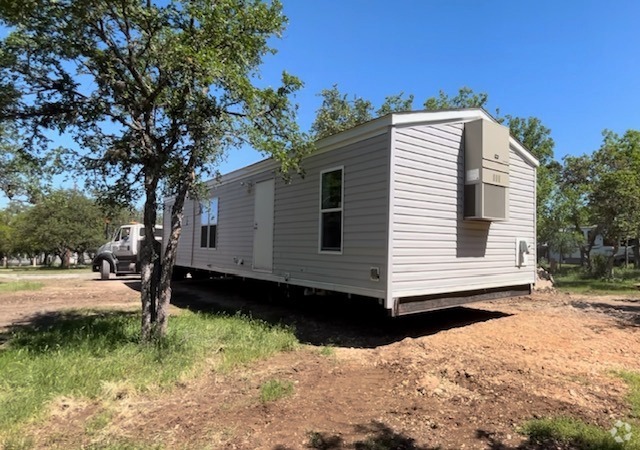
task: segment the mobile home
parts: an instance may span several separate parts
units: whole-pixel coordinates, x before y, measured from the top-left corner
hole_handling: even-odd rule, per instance
[[[453,306],[485,299],[528,294],[535,280],[535,201],[537,160],[483,109],[460,110],[390,114],[316,142],[316,151],[304,160],[305,175],[286,182],[279,177],[276,162],[268,159],[207,182],[208,197],[185,202],[183,229],[178,246],[176,267],[178,271],[201,270],[321,290],[375,298],[394,316]],[[169,212],[166,208],[164,230],[169,231]]]
[[[559,262],[574,264],[580,264],[582,256],[580,246],[574,246],[567,254],[562,254],[555,248],[549,246],[549,260],[553,260]],[[591,257],[598,255],[609,257],[613,254],[615,242],[605,239],[601,233],[597,233],[594,237],[593,244],[589,254]],[[624,240],[620,243],[613,262],[620,264],[627,262],[633,262],[634,258],[633,245],[631,245],[629,240]],[[591,233],[596,229],[596,226],[580,227],[584,246],[588,245]],[[574,230],[564,230],[570,232]]]

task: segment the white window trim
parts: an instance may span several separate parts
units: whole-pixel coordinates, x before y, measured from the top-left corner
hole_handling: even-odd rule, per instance
[[[344,194],[344,165],[339,166],[333,167],[320,171],[319,182],[319,192],[318,199],[319,197],[318,210],[319,211],[318,218],[318,254],[338,255],[342,255],[344,248],[344,207],[345,203]],[[326,250],[322,250],[322,219],[323,213],[327,213],[330,212],[341,212],[341,218],[340,241],[341,243],[339,251]],[[341,208],[334,208],[322,209],[322,184],[323,174],[330,172],[336,171],[341,170]]]
[[[202,240],[200,236],[200,249],[213,250],[217,250],[218,246],[218,242],[219,228],[218,230],[219,222],[219,203],[220,201],[218,196],[214,197],[206,198],[205,203],[199,201],[200,225],[200,234],[203,226],[209,227],[212,225],[216,225],[215,247],[209,247],[210,241],[209,243],[210,232],[208,228],[207,232],[207,246],[202,247]],[[206,207],[211,205],[211,202],[215,199],[217,200],[216,205],[216,223],[214,224],[208,221],[206,225],[202,224],[202,215],[205,210],[209,211]]]

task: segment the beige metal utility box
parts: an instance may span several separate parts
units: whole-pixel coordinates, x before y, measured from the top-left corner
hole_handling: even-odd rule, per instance
[[[465,178],[464,199],[464,218],[468,219],[494,221],[508,219],[509,157],[509,129],[499,124],[483,119],[465,123],[464,130]]]

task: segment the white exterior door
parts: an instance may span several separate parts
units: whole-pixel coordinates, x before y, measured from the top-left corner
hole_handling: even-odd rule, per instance
[[[256,183],[255,188],[254,227],[253,266],[254,270],[271,272],[273,265],[273,239],[274,217],[274,179]]]

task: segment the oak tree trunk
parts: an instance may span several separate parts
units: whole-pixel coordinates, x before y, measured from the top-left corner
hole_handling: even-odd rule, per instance
[[[619,245],[614,245],[613,248],[612,253],[607,259],[606,273],[606,277],[609,281],[613,279],[613,272],[615,261],[615,256],[617,253],[619,249]],[[619,239],[616,239],[616,242],[619,242]]]
[[[587,237],[588,235],[588,242],[585,251],[586,267],[590,272],[592,269],[590,254],[592,249],[595,244],[596,237],[601,231],[601,227],[597,226],[596,228],[588,232]]]
[[[141,242],[140,254],[141,280],[141,299],[142,307],[141,330],[141,336],[143,341],[149,341],[153,338],[158,336],[157,327],[157,284],[154,280],[154,273],[158,270],[156,267],[159,263],[160,251],[159,246],[155,239],[154,232],[156,220],[157,194],[158,176],[149,170],[145,175],[145,189],[146,197],[144,207],[144,216],[145,234],[144,238]]]
[[[162,335],[166,334],[168,323],[168,310],[172,295],[171,282],[176,256],[177,245],[182,230],[183,208],[188,186],[184,186],[178,193],[175,198],[171,210],[171,227],[168,234],[168,240],[165,244],[164,254],[163,254],[158,294],[158,302],[159,306],[158,313],[158,332]]]

